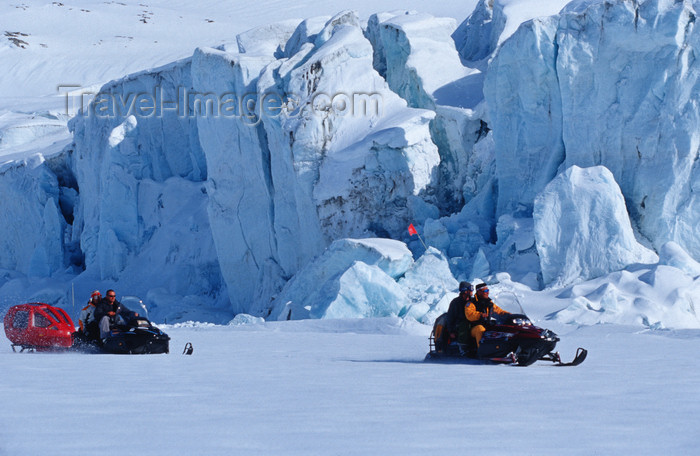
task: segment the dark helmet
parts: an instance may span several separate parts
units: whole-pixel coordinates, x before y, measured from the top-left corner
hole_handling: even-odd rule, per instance
[[[459,285],[459,292],[472,291],[473,291],[473,288],[471,283],[465,281],[461,281]]]

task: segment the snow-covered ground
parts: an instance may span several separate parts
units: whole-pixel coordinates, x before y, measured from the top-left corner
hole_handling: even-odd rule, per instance
[[[484,365],[431,364],[422,362],[427,349],[427,327],[395,318],[354,320],[312,320],[229,326],[164,326],[172,338],[170,355],[117,356],[65,354],[15,354],[4,341],[0,346],[1,385],[0,390],[0,452],[3,456],[125,454],[212,455],[420,455],[442,453],[498,455],[509,454],[569,455],[693,455],[700,443],[696,417],[700,402],[700,367],[697,355],[699,331],[646,331],[618,325],[600,325],[581,328],[545,323],[563,338],[558,347],[564,357],[572,356],[578,346],[589,348],[589,358],[579,367],[561,368],[540,362],[527,368]],[[191,357],[179,354],[187,341],[195,347]]]

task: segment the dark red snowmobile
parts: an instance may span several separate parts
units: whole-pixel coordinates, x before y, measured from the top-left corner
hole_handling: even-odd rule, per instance
[[[529,318],[523,314],[509,314],[501,315],[495,314],[485,324],[486,330],[477,349],[476,341],[472,338],[466,343],[461,343],[454,340],[445,328],[446,314],[442,314],[436,320],[429,338],[430,351],[426,356],[425,361],[470,362],[478,361],[528,366],[539,360],[550,361],[561,366],[572,366],[580,364],[584,361],[587,355],[587,350],[579,348],[573,361],[566,363],[562,362],[559,353],[554,351],[556,344],[560,339],[554,332],[533,325]]]

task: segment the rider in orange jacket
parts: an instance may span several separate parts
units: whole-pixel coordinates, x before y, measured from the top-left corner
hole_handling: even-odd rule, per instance
[[[496,305],[489,297],[489,290],[485,282],[476,286],[476,293],[470,301],[469,305],[465,308],[465,312],[467,319],[471,324],[471,336],[475,338],[478,348],[485,329],[484,322],[494,313],[503,315],[509,313]]]

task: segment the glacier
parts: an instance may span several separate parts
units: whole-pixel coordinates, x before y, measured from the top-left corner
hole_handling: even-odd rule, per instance
[[[402,242],[389,239],[367,239],[343,239],[333,242],[320,257],[311,262],[288,282],[282,291],[276,298],[277,304],[272,316],[276,319],[321,318],[325,317],[336,318],[361,316],[366,317],[388,316],[397,314],[407,298],[394,279],[404,275],[413,264],[412,252]],[[368,299],[367,294],[371,294],[372,300]],[[358,293],[365,296],[354,296]]]
[[[443,213],[454,213],[476,194],[472,184],[475,158],[472,152],[476,143],[486,136],[482,87],[483,83],[483,73],[478,67],[463,66],[451,35],[457,26],[455,21],[449,18],[437,18],[424,13],[404,12],[400,14],[373,15],[368,22],[366,34],[375,49],[375,69],[385,77],[390,88],[404,99],[412,107],[428,109],[436,114],[430,125],[431,138],[437,147],[440,155],[440,164],[435,187],[436,198],[434,202]]]
[[[67,126],[73,138],[66,145],[64,119],[49,112],[31,120],[16,114],[0,120],[0,187],[5,191],[2,256],[0,294],[14,293],[21,283],[44,284],[53,278],[53,302],[66,303],[73,296],[57,283],[73,277],[81,295],[96,282],[146,297],[156,318],[178,321],[201,318],[228,323],[236,313],[271,319],[370,317],[397,315],[428,323],[450,302],[458,280],[521,283],[534,290],[576,286],[608,277],[618,291],[568,293],[579,305],[551,318],[589,320],[576,312],[599,312],[595,305],[628,299],[633,287],[615,286],[615,274],[631,274],[642,281],[677,270],[684,277],[669,304],[684,309],[670,321],[677,326],[693,294],[700,249],[698,241],[698,151],[697,68],[692,50],[697,39],[692,1],[578,1],[482,0],[463,23],[414,11],[381,12],[362,20],[356,12],[274,23],[245,32],[216,47],[198,47],[190,57],[108,82]],[[663,318],[629,311],[609,321],[654,325]],[[389,269],[376,255],[386,255],[387,243],[402,254]],[[428,247],[405,230],[412,222]],[[21,227],[37,226],[31,234]]]
[[[676,242],[696,258],[700,255],[697,230],[700,211],[694,189],[698,186],[697,108],[693,100],[697,93],[697,67],[692,50],[698,36],[695,26],[696,13],[692,1],[668,2],[654,0],[638,2],[572,2],[559,15],[526,22],[497,50],[490,64],[484,88],[496,145],[499,182],[506,180],[514,184],[499,188],[498,212],[507,213],[520,203],[530,210],[535,197],[562,167],[603,165],[612,172],[625,197],[630,215],[641,236],[648,238],[657,249],[670,240]]]
[[[121,286],[149,299],[161,312],[171,301],[170,318],[176,318],[179,301],[193,302],[199,305],[220,308],[226,306],[226,288],[222,278],[206,211],[208,202],[206,185],[207,165],[198,137],[196,122],[187,116],[167,115],[139,112],[138,97],[152,94],[167,104],[179,98],[181,89],[192,90],[190,58],[154,70],[141,72],[110,83],[102,88],[85,112],[68,122],[74,137],[74,145],[69,151],[71,170],[79,190],[71,239],[80,245],[85,273],[102,281],[119,281]]]
[[[0,241],[0,247],[3,253],[0,257],[0,268],[19,272],[29,276],[47,277],[63,268],[66,253],[65,238],[69,233],[66,223],[60,209],[60,192],[58,180],[50,168],[44,156],[36,153],[19,163],[10,162],[0,166],[0,187],[3,197],[0,201],[0,210],[5,220],[16,221],[26,220],[29,225],[16,223],[5,224]]]
[[[372,67],[373,50],[353,12],[343,12],[325,22],[308,20],[280,35],[280,42],[267,47],[284,51],[277,54],[229,52],[215,49],[198,49],[193,59],[194,90],[199,92],[257,94],[277,104],[267,106],[264,100],[254,100],[256,110],[244,113],[231,129],[222,117],[198,117],[197,125],[208,166],[209,214],[223,276],[228,283],[236,284],[230,296],[234,312],[261,314],[269,311],[267,301],[284,283],[335,239],[374,233],[397,237],[413,218],[413,207],[423,208],[440,158],[429,134],[430,111],[409,108],[405,101],[389,90],[386,83]],[[379,101],[377,113],[370,95]],[[384,195],[380,200],[370,195]]]

